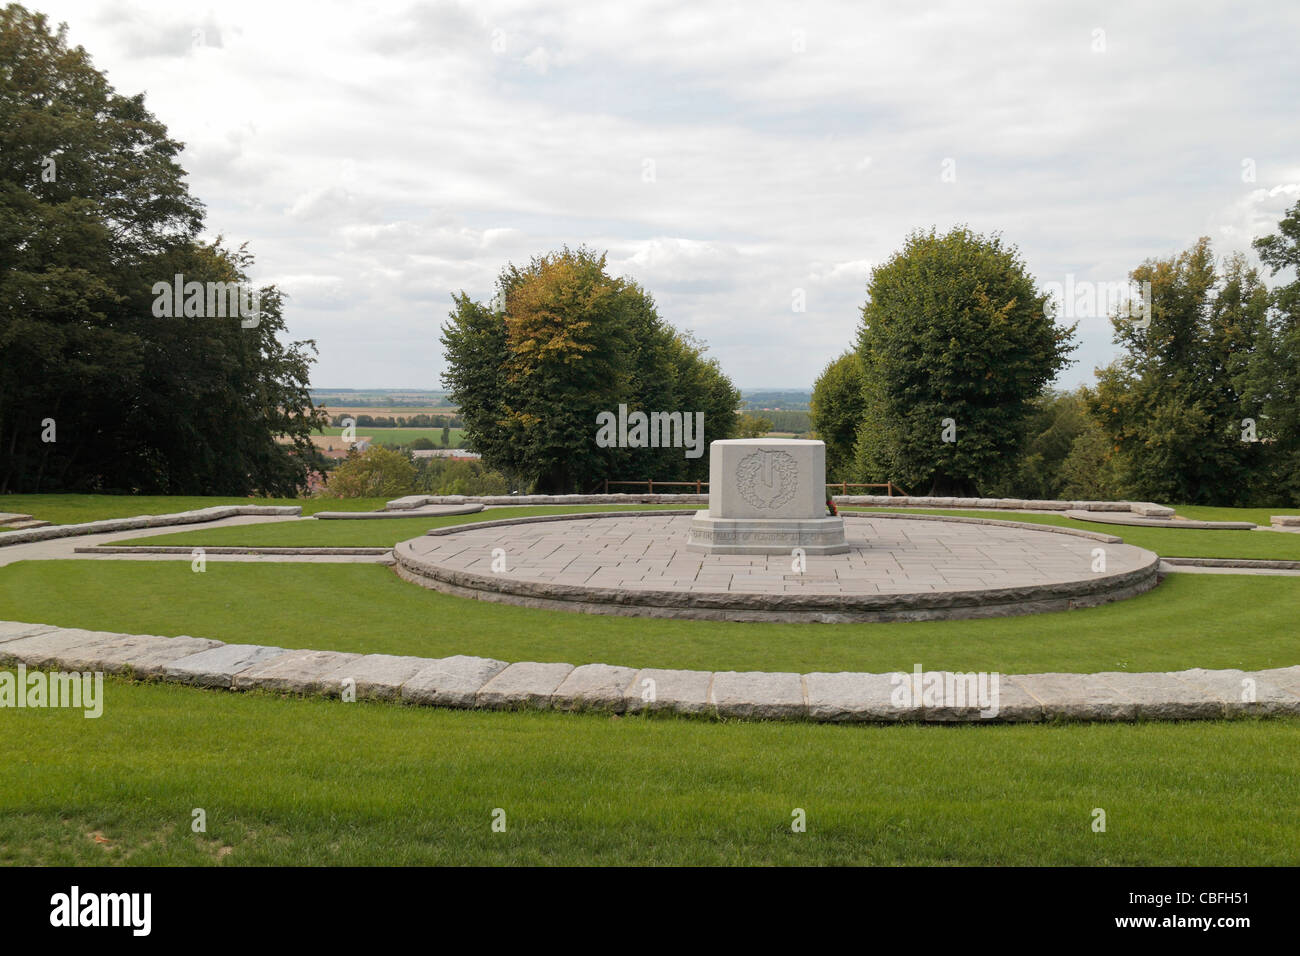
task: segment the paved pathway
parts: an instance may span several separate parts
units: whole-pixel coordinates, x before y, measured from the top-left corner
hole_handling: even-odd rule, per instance
[[[959,674],[931,671],[894,674],[723,672],[631,668],[608,665],[501,661],[464,655],[438,659],[230,644],[203,638],[120,634],[0,621],[0,664],[67,671],[100,671],[207,687],[393,701],[460,708],[593,710],[618,713],[648,711],[753,719],[799,719],[833,722],[1027,722],[1062,719],[1091,721],[1196,719],[1300,714],[1300,666],[1251,672],[1197,669],[1170,673],[1026,674]]]
[[[81,558],[99,560],[92,555],[76,553],[76,549],[126,540],[228,526],[293,522],[313,519],[298,517],[242,515],[208,522],[187,525],[144,528],[52,539],[19,544],[11,544],[0,548],[0,566],[24,560],[55,560]],[[122,559],[131,560],[131,555],[121,555]]]
[[[428,563],[470,573],[499,574],[535,583],[663,591],[822,594],[879,594],[1029,586],[1072,581],[1092,576],[1098,540],[1038,529],[926,519],[845,517],[850,551],[845,555],[809,556],[803,573],[793,571],[791,554],[764,556],[709,554],[686,550],[691,515],[657,515],[488,526],[468,525],[453,533],[423,536],[408,543],[412,554]],[[1107,571],[1135,570],[1150,558],[1141,548],[1109,542],[1104,546]],[[506,572],[493,567],[504,556]]]

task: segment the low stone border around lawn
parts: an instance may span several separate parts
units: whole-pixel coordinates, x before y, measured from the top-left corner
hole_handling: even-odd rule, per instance
[[[323,511],[315,513],[312,517],[322,520],[355,520],[450,516],[477,513],[483,510],[485,506],[480,503],[468,503],[460,505],[423,506],[417,509],[362,512],[331,512]]]
[[[1152,518],[1130,513],[1087,512],[1074,510],[1064,512],[1066,517],[1082,521],[1108,524],[1169,529],[1200,530],[1253,530],[1257,527],[1256,523],[1245,521],[1217,521],[1188,519]]]
[[[1254,671],[1192,669],[1178,672],[1014,675],[931,672],[909,674],[725,672],[632,668],[605,664],[517,663],[461,655],[439,659],[231,644],[205,638],[118,634],[16,622],[0,622],[0,664],[64,671],[97,671],[212,688],[261,691],[458,708],[587,710],[611,713],[659,712],[729,718],[861,722],[1000,723],[1004,722],[1174,720],[1300,714],[1300,666]]]
[[[1291,570],[1300,570],[1300,561],[1290,560],[1228,558],[1208,558],[1162,557],[1162,562],[1169,565],[1220,568]]]
[[[136,516],[65,525],[54,525],[0,533],[0,547],[68,537],[207,522],[244,515],[285,516],[301,516],[301,506],[270,506],[242,505],[238,506],[218,506],[173,514]]]
[[[927,496],[833,495],[836,505],[906,508],[1022,510],[1041,511],[1064,511],[1119,512],[1154,518],[1167,518],[1175,513],[1173,508],[1149,502],[931,497]],[[660,504],[708,506],[708,494],[619,494],[446,496],[414,495],[388,501],[386,510],[402,511],[433,505],[476,502],[488,505]]]

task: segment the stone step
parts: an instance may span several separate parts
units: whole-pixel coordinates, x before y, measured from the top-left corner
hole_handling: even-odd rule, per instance
[[[1300,515],[1274,515],[1270,517],[1270,524],[1274,527],[1295,527],[1300,528]]]
[[[52,523],[48,521],[36,519],[31,519],[29,515],[28,517],[19,519],[0,520],[0,530],[22,530],[50,526]]]

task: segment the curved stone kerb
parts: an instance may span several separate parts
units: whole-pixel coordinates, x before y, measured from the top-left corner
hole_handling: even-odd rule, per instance
[[[1091,606],[1140,594],[1158,583],[1159,558],[1151,552],[1123,545],[1115,537],[1083,532],[1074,535],[1124,546],[1125,560],[1116,570],[1092,572],[1081,565],[1086,555],[1067,558],[1081,564],[1078,577],[1044,582],[992,586],[891,588],[882,593],[866,581],[865,573],[850,568],[846,556],[817,558],[821,574],[832,568],[845,568],[844,586],[836,585],[838,593],[818,593],[816,586],[797,594],[793,585],[775,594],[771,586],[713,588],[705,584],[684,587],[622,586],[565,582],[561,571],[533,580],[504,571],[491,573],[430,557],[419,539],[400,543],[394,550],[395,572],[408,581],[458,596],[540,608],[629,616],[668,617],[720,620],[759,620],[840,622],[944,619],[1013,615]],[[481,534],[485,526],[504,527],[562,520],[571,516],[542,516],[437,529],[436,537],[481,533],[472,553],[448,548],[462,564],[484,564],[489,552],[505,552],[494,536]],[[716,556],[693,556],[700,563],[699,580],[737,568]],[[1012,525],[1028,535],[1074,531],[1035,525]],[[578,515],[580,521],[624,518],[628,515]],[[913,516],[914,522],[951,520],[940,516]],[[853,553],[877,555],[869,547]],[[631,551],[645,550],[640,542]],[[563,528],[553,533],[563,538]]]

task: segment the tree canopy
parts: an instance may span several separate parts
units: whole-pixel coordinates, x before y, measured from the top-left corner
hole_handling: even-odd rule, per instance
[[[182,146],[145,107],[143,97],[116,93],[82,47],[68,47],[65,27],[53,31],[45,17],[13,3],[0,9],[0,362],[0,491],[82,490],[176,494],[292,494],[303,481],[312,454],[309,435],[322,421],[307,392],[313,342],[281,343],[283,296],[273,287],[262,288],[255,316],[157,317],[153,286],[181,274],[187,282],[248,284],[249,254],[200,240],[204,206],[190,194],[178,158]]]
[[[693,428],[697,414],[703,414],[703,433],[689,435],[707,453],[708,442],[734,435],[740,394],[699,342],[667,325],[659,316],[653,298],[635,282],[606,274],[605,256],[584,248],[566,249],[533,258],[525,268],[509,264],[499,275],[495,302],[488,306],[459,293],[442,337],[449,366],[442,379],[459,406],[469,441],[488,465],[543,493],[590,491],[600,480],[695,480],[707,477],[707,454],[688,458],[683,447],[636,447],[633,441],[606,446],[598,441],[598,415],[619,414],[680,413],[684,428]]]
[[[1119,315],[1113,319],[1116,341],[1126,349],[1123,357],[1098,372],[1098,387],[1089,393],[1090,410],[1121,457],[1126,485],[1136,495],[1157,500],[1194,504],[1239,503],[1249,498],[1250,475],[1256,471],[1264,450],[1258,440],[1242,441],[1245,418],[1254,421],[1257,438],[1261,403],[1246,400],[1261,348],[1267,345],[1268,293],[1255,270],[1248,267],[1243,256],[1230,257],[1218,271],[1208,238],[1202,238],[1191,248],[1172,258],[1146,261],[1131,273],[1134,281],[1151,283],[1150,324],[1136,323]]]
[[[869,481],[896,481],[918,494],[969,495],[1006,476],[1023,441],[1032,402],[1068,362],[1074,327],[1059,327],[1014,247],[959,227],[942,236],[932,230],[911,235],[902,250],[872,272],[858,336],[858,355],[862,365],[864,410],[855,450],[859,475]]]
[[[827,365],[814,384],[811,402],[811,424],[817,438],[823,441],[826,447],[826,473],[828,481],[846,480],[853,467],[855,443],[864,412],[863,380],[860,358],[856,352],[849,350]]]

